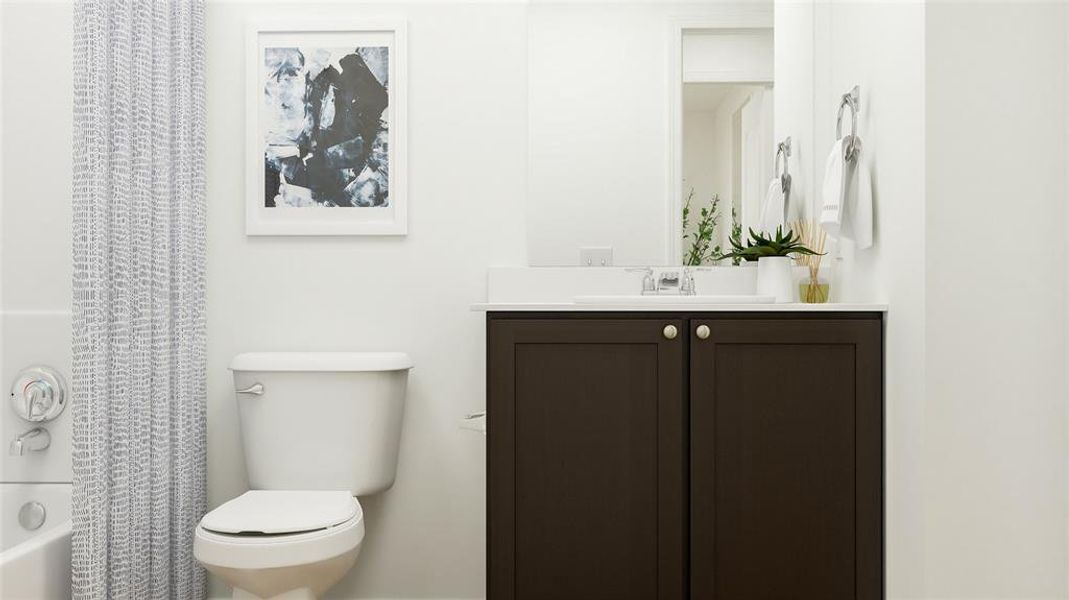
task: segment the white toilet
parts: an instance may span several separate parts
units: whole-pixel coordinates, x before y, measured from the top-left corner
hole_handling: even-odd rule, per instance
[[[235,598],[317,599],[346,574],[356,561],[364,536],[363,512],[356,497],[387,490],[394,482],[408,370],[413,366],[409,357],[402,353],[249,353],[237,355],[230,364],[238,403],[245,463],[251,490],[206,514],[196,529],[193,555],[209,571],[233,586]]]

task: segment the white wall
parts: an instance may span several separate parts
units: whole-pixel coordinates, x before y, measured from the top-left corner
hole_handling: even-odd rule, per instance
[[[211,3],[208,12],[208,237],[209,497],[213,506],[244,491],[245,483],[228,362],[235,353],[253,350],[399,349],[411,353],[416,366],[411,374],[397,482],[390,492],[362,500],[367,520],[367,535],[359,562],[351,574],[330,593],[336,598],[475,598],[484,596],[485,450],[482,435],[457,429],[463,413],[484,407],[484,334],[482,315],[470,312],[467,305],[484,297],[487,266],[524,264],[524,204],[526,157],[526,8],[519,4],[347,4]],[[243,233],[244,116],[245,112],[243,26],[246,18],[302,14],[344,17],[401,16],[409,23],[409,236],[402,238],[248,238]]]
[[[877,233],[875,249],[860,252],[843,243],[837,294],[842,299],[883,298],[889,302],[886,349],[887,485],[887,582],[889,598],[1026,599],[1066,598],[1066,252],[1058,245],[1039,252],[1020,252],[1016,239],[1061,239],[1065,237],[1067,173],[1067,18],[1064,4],[956,3],[777,3],[777,137],[795,135],[800,173],[812,175],[801,187],[813,207],[824,156],[833,139],[838,96],[857,83],[863,96],[860,131],[875,190]],[[971,236],[992,239],[994,251],[973,254],[964,250]],[[807,38],[813,40],[811,57],[806,55]],[[812,120],[805,118],[812,94]]]
[[[54,421],[43,425],[53,434],[50,449],[11,457],[5,449],[13,438],[35,426],[17,417],[7,404],[8,387],[20,369],[35,364],[53,365],[69,379],[71,347],[70,312],[71,291],[72,73],[72,10],[69,3],[5,1],[0,6],[0,89],[4,92],[0,118],[0,278],[0,389],[3,395],[0,412],[0,481],[71,481],[71,412],[69,408]]]
[[[792,154],[789,165],[792,181],[789,221],[813,214],[810,205],[814,197],[814,163],[823,164],[823,157],[816,156],[824,151],[815,147],[813,92],[814,84],[814,42],[813,33],[815,8],[812,2],[776,1],[774,15],[774,90],[773,121],[774,139],[777,143],[789,136],[792,140]]]
[[[724,221],[730,222],[730,168],[730,154],[724,155],[723,133],[717,131],[718,111],[694,110],[683,112],[683,187],[684,201],[693,189],[690,223],[683,234],[689,236],[696,232],[701,208],[710,206],[714,195],[719,195],[720,201],[718,212],[721,216],[718,228],[722,228]],[[684,256],[692,244],[685,240],[681,246]],[[730,136],[726,141],[730,148]]]
[[[694,188],[694,202],[706,201],[714,194],[720,194],[722,198],[727,195],[726,187],[731,182],[723,180],[726,174],[722,160],[730,158],[723,154],[723,141],[717,134],[717,110],[686,110],[683,116],[683,174],[684,190],[689,193],[690,188]]]
[[[772,27],[755,29],[691,29],[682,34],[682,82],[745,82],[766,83],[773,80],[774,37]]]
[[[730,233],[731,211],[735,195],[734,182],[735,161],[742,159],[735,156],[735,140],[734,115],[749,97],[749,90],[743,88],[731,91],[712,114],[713,118],[711,126],[704,134],[711,136],[714,149],[713,164],[709,166],[712,181],[705,198],[714,193],[719,194],[721,201],[721,226]],[[687,144],[688,138],[694,137],[694,132],[689,131],[692,113],[684,113],[683,132],[683,147],[684,181],[686,181],[687,165],[689,161]]]
[[[1066,249],[1067,155],[1066,118],[1066,6],[1062,4],[985,3],[968,6],[935,2],[927,8],[927,121],[926,292],[927,398],[925,415],[926,475],[926,592],[932,598],[1065,598],[1067,593],[1066,514]],[[974,239],[990,239],[994,251],[968,252],[963,249]]]
[[[872,176],[876,231],[873,249],[855,252],[844,243],[842,260],[835,265],[840,274],[833,286],[833,294],[839,301],[885,299],[891,306],[886,323],[886,545],[888,597],[896,598],[923,597],[924,541],[929,529],[923,514],[927,497],[922,467],[932,457],[924,442],[925,372],[932,367],[926,362],[924,289],[926,248],[924,211],[925,203],[925,50],[924,5],[920,3],[817,3],[814,13],[813,142],[801,146],[814,149],[812,182],[820,186],[824,159],[833,142],[839,97],[857,84],[862,92],[859,134],[864,143],[863,159]]]
[[[923,443],[925,350],[924,275],[925,262],[924,183],[924,5],[917,3],[841,3],[781,1],[776,3],[776,139],[792,136],[793,215],[815,217],[824,161],[833,141],[839,97],[855,84],[861,86],[862,110],[858,131],[864,142],[864,159],[873,176],[877,231],[875,248],[857,253],[844,244],[842,259],[824,261],[840,275],[833,280],[833,299],[845,301],[887,301],[891,308],[886,321],[885,361],[886,548],[888,596],[892,598],[923,598],[925,527],[923,465],[927,457]]]
[[[4,281],[0,303],[5,310],[69,309],[71,296],[71,210],[73,93],[72,62],[72,9],[69,3],[5,0],[0,6],[3,12],[3,111],[0,115],[3,137],[3,192],[0,268]]]

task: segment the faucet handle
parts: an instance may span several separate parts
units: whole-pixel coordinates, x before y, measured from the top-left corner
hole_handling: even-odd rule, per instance
[[[66,402],[66,384],[59,372],[47,366],[31,366],[19,372],[12,386],[10,397],[11,405],[17,415],[28,422],[42,422],[54,419],[63,412]]]
[[[682,275],[680,285],[680,295],[696,295],[696,285],[693,273],[696,271],[708,271],[709,267],[684,266],[682,270]]]
[[[657,293],[657,286],[654,275],[655,273],[653,267],[646,266],[648,267],[640,267],[626,268],[626,272],[640,272],[644,274],[642,282],[642,295]]]
[[[24,400],[25,404],[24,409],[27,420],[34,421],[40,420],[48,411],[52,407],[54,394],[51,386],[43,380],[38,380],[31,383],[24,388]]]

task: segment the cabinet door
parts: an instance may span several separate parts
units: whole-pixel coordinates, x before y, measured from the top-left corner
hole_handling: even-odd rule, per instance
[[[646,319],[624,320],[575,319],[503,320],[490,319],[488,336],[488,597],[492,600],[682,600],[685,580],[683,355],[687,336],[681,320]],[[667,325],[675,326],[679,335],[669,340],[663,333]]]
[[[691,566],[691,597],[695,600],[875,600],[883,597],[882,543],[882,370],[881,325],[878,319],[815,320],[811,319],[697,319],[690,322],[691,350]],[[695,333],[701,325],[710,328],[705,340]]]

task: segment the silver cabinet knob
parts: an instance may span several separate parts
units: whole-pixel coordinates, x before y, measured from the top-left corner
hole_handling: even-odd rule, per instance
[[[665,338],[671,340],[676,338],[678,334],[678,330],[676,326],[670,324],[665,326],[663,330],[663,334]]]
[[[698,338],[704,340],[709,338],[711,332],[709,327],[706,325],[701,325],[696,328],[695,332]]]

